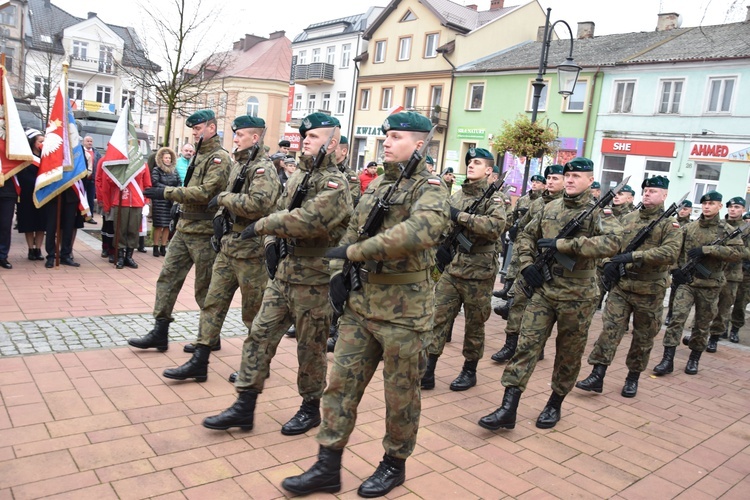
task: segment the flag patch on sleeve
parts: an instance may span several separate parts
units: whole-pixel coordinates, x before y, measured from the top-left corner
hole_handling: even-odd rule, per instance
[[[337,189],[339,186],[339,184],[333,181],[328,181],[327,183],[327,187],[333,189]]]
[[[440,185],[441,183],[442,182],[438,179],[429,178],[427,182],[432,185]]]
[[[493,201],[496,203],[504,203],[503,199],[498,197],[494,198],[493,197]]]
[[[612,210],[608,208],[604,208],[602,211],[605,216],[611,216],[612,214]]]
[[[673,220],[672,224],[674,228],[680,228],[680,226],[678,222],[674,221]]]
[[[256,173],[259,175],[264,174],[265,170],[265,168],[260,168],[256,170]]]
[[[355,176],[351,176],[350,179],[352,181],[357,181],[357,177]]]
[[[217,157],[213,159],[213,163],[216,164],[220,164],[222,163],[222,159]]]

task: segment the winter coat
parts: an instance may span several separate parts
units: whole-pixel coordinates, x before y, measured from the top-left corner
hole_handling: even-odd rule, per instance
[[[176,155],[171,149],[164,147],[158,150],[156,157],[156,164],[151,173],[151,179],[153,187],[177,187],[181,185],[181,180],[175,168]],[[169,200],[152,200],[152,210],[151,214],[154,227],[168,227],[170,222],[173,202]],[[162,159],[165,152],[169,153],[172,158],[172,164],[168,167],[164,165]]]
[[[120,190],[113,180],[107,174],[100,176],[103,178],[100,183],[101,187],[102,197],[100,201],[103,205],[104,212],[108,213],[113,207],[118,206],[132,208],[142,208],[145,203],[145,198],[143,194],[143,190],[151,186],[150,175],[147,168],[143,168],[125,187],[125,189]],[[119,197],[122,192],[122,198]]]

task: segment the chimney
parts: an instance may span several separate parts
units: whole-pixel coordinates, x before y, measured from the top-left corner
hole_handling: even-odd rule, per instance
[[[587,21],[585,22],[579,22],[577,30],[577,38],[582,39],[593,38],[594,36],[595,23],[592,21]]]
[[[504,0],[491,0],[490,3],[490,11],[498,10],[504,8]]]
[[[544,40],[545,30],[545,26],[543,25],[538,27],[536,41],[539,42],[543,42]]]
[[[478,6],[475,4],[470,4],[465,7],[474,11],[476,11],[478,10]]]
[[[678,28],[679,26],[679,13],[659,13],[658,16],[658,20],[657,24],[656,31],[666,31]]]
[[[745,22],[750,21],[750,4],[747,8],[748,12],[747,11]]]
[[[88,17],[86,18],[90,19],[98,16],[96,12],[88,12]]]
[[[255,45],[263,41],[267,40],[266,38],[257,36],[255,35],[247,34],[237,42],[233,42],[233,50],[247,51]],[[280,37],[285,33],[282,31],[277,33],[281,33]]]
[[[279,31],[276,31],[272,33],[270,33],[269,38],[271,40],[280,38],[284,37],[285,33],[284,29]]]

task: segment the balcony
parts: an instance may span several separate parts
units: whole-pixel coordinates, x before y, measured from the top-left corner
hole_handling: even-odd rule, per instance
[[[449,114],[448,110],[437,106],[431,107],[414,107],[406,108],[407,111],[413,111],[428,117],[434,125],[437,125],[437,131],[441,133],[443,132],[447,126]]]
[[[304,65],[299,65],[295,66],[294,78],[296,83],[307,85],[324,84],[332,84],[335,82],[334,77],[334,65],[326,63],[322,63],[318,62]]]
[[[317,112],[326,114],[331,115],[331,111],[317,108],[301,108],[297,109],[292,109],[292,118],[288,125],[294,128],[299,128],[303,119],[310,114]]]
[[[94,59],[84,58],[73,54],[70,58],[70,66],[71,70],[76,70],[85,72],[105,74],[112,75],[116,75],[116,65],[113,59]]]

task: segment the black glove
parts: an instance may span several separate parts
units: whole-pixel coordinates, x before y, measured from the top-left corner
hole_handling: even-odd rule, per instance
[[[209,210],[213,210],[217,209],[218,205],[218,199],[219,195],[217,195],[209,201],[207,207]]]
[[[621,263],[623,264],[627,263],[631,263],[634,261],[633,257],[632,252],[626,252],[628,253],[624,253],[613,256],[610,260],[611,263],[615,263],[617,264]]]
[[[278,251],[276,245],[272,243],[265,247],[265,263],[267,274],[272,281],[275,277],[279,261]]]
[[[521,272],[527,284],[533,288],[540,288],[544,283],[544,278],[541,272],[534,265],[530,265],[522,270]]]
[[[687,273],[680,269],[676,269],[671,272],[673,281],[674,284],[678,286],[692,282],[692,276],[688,273]]]
[[[218,246],[224,234],[224,216],[218,216],[213,219],[212,223],[213,227],[214,237]]]
[[[345,245],[343,246],[335,247],[330,249],[326,251],[325,256],[326,258],[347,260],[346,252],[349,245]]]
[[[165,199],[164,195],[165,187],[148,187],[143,192],[145,196],[153,200],[163,200]]]
[[[452,206],[450,206],[450,218],[453,222],[457,222],[458,216],[461,212],[460,210]]]
[[[556,249],[556,244],[557,238],[542,238],[537,241],[537,247],[538,249],[549,248]]]
[[[514,224],[508,230],[508,236],[510,240],[515,242],[518,232],[518,226]]]
[[[437,249],[436,258],[438,269],[442,272],[448,264],[450,264],[453,258],[451,250],[447,247],[443,245],[439,245]]]
[[[691,259],[696,259],[701,257],[705,255],[705,254],[702,247],[697,247],[690,249],[687,253],[688,257]]]
[[[609,262],[604,265],[603,273],[611,283],[617,282],[620,278],[619,264],[614,262]]]
[[[347,285],[347,280],[343,273],[338,273],[332,277],[329,283],[329,300],[336,314],[343,314],[344,306],[348,297],[349,292]]]
[[[241,234],[241,240],[245,240],[249,239],[258,235],[255,229],[255,222],[253,222],[244,229]]]

